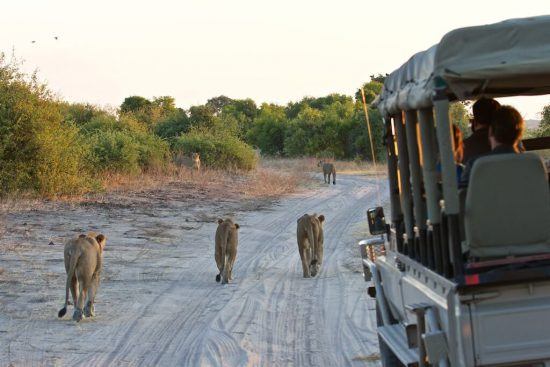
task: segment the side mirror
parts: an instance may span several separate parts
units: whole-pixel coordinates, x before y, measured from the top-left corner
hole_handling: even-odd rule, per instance
[[[376,208],[371,208],[367,210],[367,215],[370,235],[378,235],[386,233],[386,225],[384,213],[382,207],[374,207]]]

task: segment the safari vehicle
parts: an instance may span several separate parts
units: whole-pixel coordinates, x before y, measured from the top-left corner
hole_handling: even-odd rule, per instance
[[[453,30],[444,36],[438,44],[415,55],[387,77],[382,92],[373,103],[384,116],[391,215],[387,224],[382,208],[372,208],[367,212],[371,234],[380,235],[360,242],[365,279],[369,282],[368,293],[375,298],[381,359],[384,366],[550,366],[550,195],[547,171],[537,153],[491,155],[478,159],[472,170],[467,191],[458,190],[449,109],[450,102],[489,97],[550,94],[550,15]],[[529,151],[550,148],[550,138],[523,140],[523,146]]]

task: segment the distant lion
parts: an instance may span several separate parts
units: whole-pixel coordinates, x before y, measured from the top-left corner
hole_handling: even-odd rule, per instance
[[[336,175],[336,171],[335,167],[333,163],[327,163],[322,160],[320,160],[317,166],[322,167],[324,178],[324,182],[330,184],[331,173],[332,174],[333,182],[334,186],[335,185]],[[327,179],[328,176],[328,181]]]
[[[200,154],[195,152],[191,154],[191,156],[186,155],[182,153],[175,156],[174,158],[174,162],[178,165],[187,167],[200,172],[201,166]]]
[[[323,244],[324,240],[323,227],[323,223],[325,219],[324,215],[311,215],[305,214],[297,220],[297,241],[303,269],[303,277],[306,278],[317,275],[322,264],[323,258]]]
[[[196,171],[200,171],[201,163],[200,157],[199,153],[193,153],[192,156],[193,163],[193,167]]]
[[[67,274],[66,287],[66,293],[65,306],[58,312],[58,317],[62,317],[66,314],[69,301],[69,288],[72,295],[74,307],[73,320],[78,322],[82,320],[83,316],[89,317],[94,316],[94,304],[95,296],[99,286],[103,252],[106,242],[106,237],[102,234],[97,235],[93,233],[86,235],[80,235],[79,237],[70,239],[65,245],[64,252],[64,261]]]
[[[230,219],[223,220],[219,218],[218,225],[215,236],[215,260],[220,273],[216,277],[216,282],[220,282],[223,284],[229,283],[232,279],[232,272],[237,253],[239,224],[235,223]]]

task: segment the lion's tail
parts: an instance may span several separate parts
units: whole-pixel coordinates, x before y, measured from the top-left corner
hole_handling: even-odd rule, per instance
[[[70,256],[69,271],[67,272],[66,289],[66,295],[64,307],[58,312],[58,316],[59,318],[63,317],[66,313],[68,304],[70,287],[71,286],[71,282],[74,276],[77,263],[80,256],[80,253],[74,253]],[[75,306],[76,308],[76,303]]]

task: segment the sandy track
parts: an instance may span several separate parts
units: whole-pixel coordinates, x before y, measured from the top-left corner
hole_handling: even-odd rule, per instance
[[[191,204],[187,202],[154,203],[135,207],[88,206],[62,210],[13,214],[6,217],[8,230],[2,241],[0,266],[6,269],[0,276],[0,365],[74,365],[149,366],[153,365],[206,366],[376,366],[377,344],[372,310],[373,302],[366,295],[356,243],[366,232],[365,209],[376,203],[374,180],[363,176],[340,175],[337,185],[318,186],[302,194],[292,196],[263,210],[243,210],[243,203]],[[67,317],[61,321],[55,317],[62,304],[64,275],[61,245],[48,246],[49,239],[59,244],[63,236],[95,225],[108,235],[104,275],[96,306],[97,317],[76,324]],[[314,279],[303,279],[295,237],[296,219],[306,212],[326,215],[324,261],[320,274]],[[216,216],[233,214],[241,226],[239,246],[232,285],[222,286],[213,280],[217,272],[213,257],[213,238]]]

